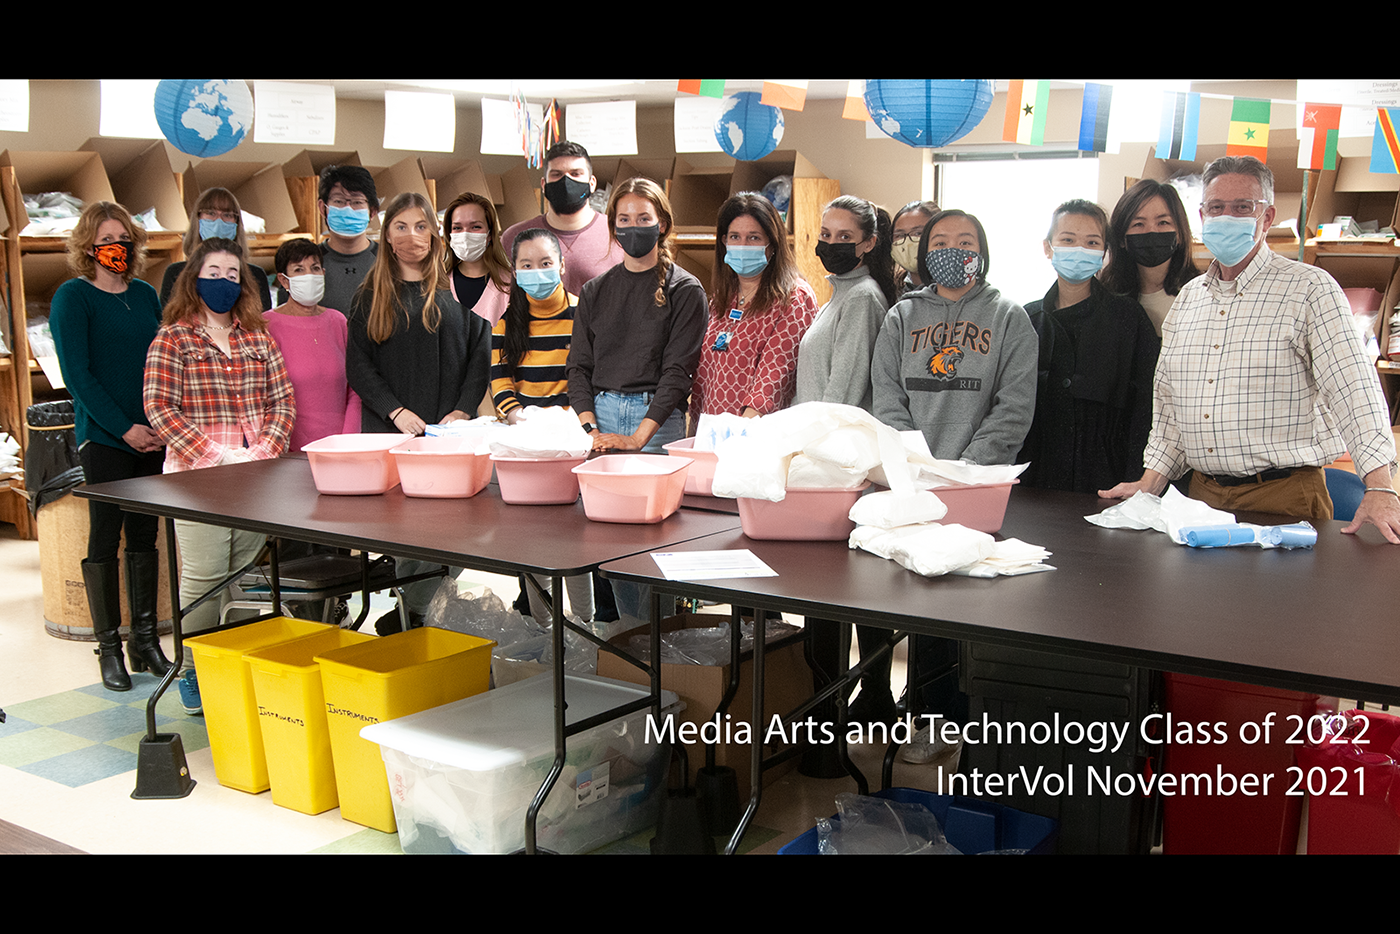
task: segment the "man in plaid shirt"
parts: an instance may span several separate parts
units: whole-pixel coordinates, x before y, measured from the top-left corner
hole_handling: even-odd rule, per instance
[[[1105,498],[1126,498],[1141,490],[1158,494],[1188,467],[1194,470],[1189,494],[1219,509],[1257,511],[1330,520],[1333,511],[1321,467],[1347,450],[1368,487],[1347,534],[1370,522],[1391,542],[1400,545],[1400,501],[1392,483],[1396,451],[1388,414],[1373,365],[1368,359],[1340,286],[1322,269],[1287,260],[1266,247],[1265,235],[1275,218],[1272,172],[1255,158],[1226,156],[1206,167],[1202,204],[1203,240],[1215,258],[1205,275],[1185,285],[1164,322],[1162,350],[1155,377],[1153,426],[1142,479],[1099,492]]]

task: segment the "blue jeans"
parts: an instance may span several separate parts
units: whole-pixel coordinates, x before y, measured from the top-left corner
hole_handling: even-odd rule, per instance
[[[596,393],[594,413],[600,432],[627,435],[634,434],[647,413],[655,393],[622,393],[604,391]],[[635,625],[649,621],[650,586],[612,580],[611,584],[620,617]],[[685,414],[676,408],[642,449],[644,453],[666,454],[662,446],[685,437]],[[674,604],[668,600],[663,602],[662,617],[672,615]]]
[[[621,393],[603,391],[596,394],[594,412],[600,432],[627,435],[632,435],[646,416],[655,393]],[[647,453],[664,454],[663,445],[679,440],[685,436],[685,414],[676,408],[642,450]]]

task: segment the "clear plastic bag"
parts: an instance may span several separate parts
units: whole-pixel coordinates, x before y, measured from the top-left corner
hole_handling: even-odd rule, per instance
[[[839,820],[821,818],[817,820],[818,838],[818,852],[822,855],[932,855],[937,854],[960,855],[960,851],[948,843],[935,815],[921,804],[909,804],[848,793],[835,797]]]

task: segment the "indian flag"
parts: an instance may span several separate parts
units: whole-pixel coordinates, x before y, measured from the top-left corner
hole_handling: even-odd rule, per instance
[[[1267,152],[1271,105],[1269,100],[1234,98],[1233,106],[1227,141],[1227,155],[1244,156],[1253,156],[1262,162],[1267,161]]]
[[[1003,140],[1037,146],[1043,145],[1046,116],[1048,108],[1049,82],[1045,80],[1028,81],[1014,78],[1009,82]]]

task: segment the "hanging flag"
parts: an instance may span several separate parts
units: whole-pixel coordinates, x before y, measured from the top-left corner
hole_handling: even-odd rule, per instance
[[[1227,155],[1252,156],[1266,163],[1271,105],[1269,100],[1234,98],[1227,140]]]
[[[560,125],[560,109],[556,99],[552,99],[549,105],[545,108],[542,118],[542,125],[543,131],[539,145],[540,151],[540,161],[543,165],[547,151],[561,140]]]
[[[680,79],[677,86],[678,91],[691,94],[716,98],[723,98],[725,81],[721,79]]]
[[[1306,169],[1335,169],[1337,165],[1337,145],[1341,115],[1341,105],[1304,103],[1298,162],[1298,167]]]
[[[1049,82],[1045,80],[1029,81],[1014,79],[1009,83],[1003,140],[1037,146],[1042,145],[1048,104]]]
[[[1086,83],[1084,88],[1078,149],[1084,151],[1105,152],[1107,148],[1107,140],[1112,92],[1112,85],[1093,83]]]
[[[1176,159],[1194,162],[1196,155],[1200,108],[1200,93],[1164,91],[1156,155],[1160,159]]]
[[[861,121],[869,121],[870,117],[864,101],[865,85],[865,79],[856,79],[848,81],[848,90],[843,109],[842,118]]]
[[[1397,138],[1397,127],[1400,127],[1400,108],[1378,108],[1369,172],[1376,173],[1396,174],[1400,171],[1400,142]]]
[[[804,80],[782,79],[784,80],[764,80],[760,103],[767,105],[774,106],[789,110],[800,111],[804,108],[808,85],[808,81]]]

